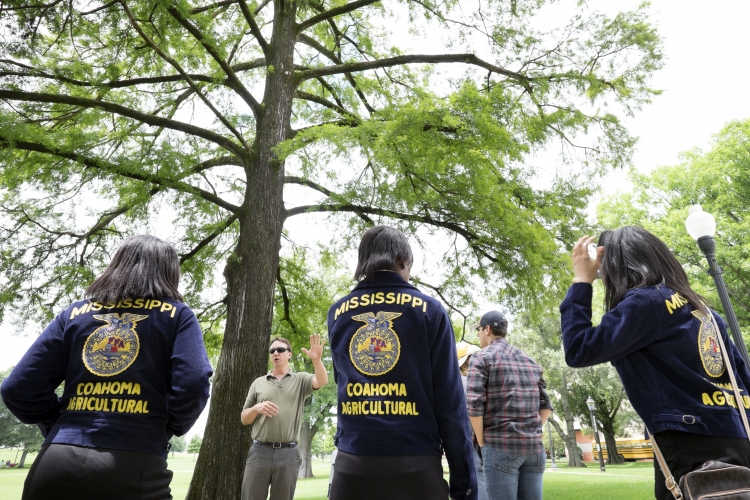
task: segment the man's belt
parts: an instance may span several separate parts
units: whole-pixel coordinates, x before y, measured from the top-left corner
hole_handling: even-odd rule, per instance
[[[287,442],[265,442],[254,440],[253,444],[264,446],[269,446],[275,448],[292,448],[297,446],[297,442],[293,441]]]

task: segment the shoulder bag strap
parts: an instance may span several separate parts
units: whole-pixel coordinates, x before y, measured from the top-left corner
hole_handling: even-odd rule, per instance
[[[655,456],[666,480],[666,486],[670,491],[676,500],[682,500],[683,498],[682,493],[669,468],[656,442],[655,436],[649,431]]]

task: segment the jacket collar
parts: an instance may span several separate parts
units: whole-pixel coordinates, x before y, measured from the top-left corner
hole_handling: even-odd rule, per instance
[[[398,273],[390,271],[375,271],[372,282],[365,279],[359,282],[352,291],[386,287],[403,288],[410,288],[418,291],[418,289],[403,279]]]

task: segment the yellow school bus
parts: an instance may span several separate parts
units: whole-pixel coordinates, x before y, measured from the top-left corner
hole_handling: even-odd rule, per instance
[[[626,461],[633,461],[641,459],[653,459],[654,455],[651,441],[637,438],[616,438],[617,454]],[[592,451],[594,460],[598,462],[598,447],[595,441],[592,444]],[[602,455],[603,460],[607,460],[608,456],[607,444],[602,441],[603,450]]]

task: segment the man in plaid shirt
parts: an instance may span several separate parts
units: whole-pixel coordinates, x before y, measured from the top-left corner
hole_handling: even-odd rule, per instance
[[[507,334],[507,321],[501,312],[491,311],[482,316],[479,324],[475,325],[483,349],[472,356],[469,367],[467,397],[467,408],[477,441],[481,450],[488,499],[519,500],[541,500],[543,475],[545,467],[546,455],[542,442],[543,426],[552,410],[549,399],[545,391],[546,385],[542,377],[543,369],[521,350],[510,345],[505,338]]]

